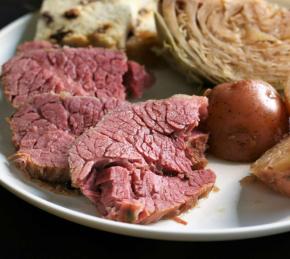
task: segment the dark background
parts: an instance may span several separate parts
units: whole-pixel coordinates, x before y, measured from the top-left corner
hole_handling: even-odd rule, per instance
[[[46,213],[24,202],[0,187],[0,258],[103,258],[118,257],[122,258],[126,257],[145,258],[162,258],[166,257],[185,258],[273,258],[290,258],[290,233],[265,238],[228,242],[219,242],[203,243],[193,242],[189,243],[183,242],[174,242],[158,241],[134,238],[116,235],[102,232],[84,227],[68,222]],[[23,14],[34,10],[40,5],[41,1],[9,0],[0,0],[0,27],[4,26]]]

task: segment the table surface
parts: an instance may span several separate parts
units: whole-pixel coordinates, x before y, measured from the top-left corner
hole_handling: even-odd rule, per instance
[[[290,233],[263,238],[239,241],[202,243],[194,242],[189,243],[183,242],[172,242],[141,239],[122,236],[103,232],[91,229],[71,223],[51,215],[32,206],[19,199],[12,194],[0,187],[0,201],[1,205],[0,214],[0,249],[1,253],[0,258],[93,258],[97,256],[101,256],[111,257],[115,255],[119,257],[154,258],[159,257],[172,256],[186,258],[198,257],[215,259],[216,258],[290,258]],[[39,5],[41,1],[9,0],[0,0],[0,28],[22,15],[33,10]],[[2,257],[3,253],[6,257]]]

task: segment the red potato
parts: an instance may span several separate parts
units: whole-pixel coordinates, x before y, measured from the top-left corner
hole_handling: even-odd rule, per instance
[[[285,85],[284,92],[286,106],[289,114],[290,114],[290,79],[289,77],[287,84]]]
[[[251,162],[255,160],[263,154],[267,150],[276,144],[289,131],[288,116],[285,105],[279,94],[272,86],[265,82],[254,80],[244,80],[231,83],[227,83],[216,86],[215,89],[205,92],[209,99],[209,115],[206,123],[206,127],[210,134],[209,145],[209,149],[211,153],[220,158],[232,161],[241,162]]]

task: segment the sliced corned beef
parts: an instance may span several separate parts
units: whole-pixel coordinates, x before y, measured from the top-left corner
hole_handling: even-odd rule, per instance
[[[19,47],[19,54],[12,58],[3,66],[2,77],[2,81],[5,95],[14,107],[18,107],[27,101],[28,97],[38,94],[51,92],[58,93],[64,91],[68,92],[72,95],[89,96],[94,96],[100,98],[114,97],[124,101],[127,90],[134,97],[140,97],[145,89],[153,84],[152,77],[146,72],[144,67],[134,62],[132,66],[123,52],[99,48],[68,48],[70,47],[59,48],[44,42],[29,42]]]
[[[206,163],[204,154],[206,146],[207,136],[197,129],[200,121],[205,119],[207,115],[207,99],[203,97],[177,95],[165,100],[153,100],[142,103],[130,105],[123,109],[105,115],[97,126],[86,131],[75,141],[69,152],[69,162],[71,171],[72,183],[77,187],[95,204],[102,215],[110,219],[128,222],[145,224],[157,221],[162,218],[175,216],[195,205],[198,199],[208,193],[214,185],[215,175],[211,170],[203,169]]]
[[[29,51],[33,51],[39,49],[52,49],[61,47],[57,45],[47,41],[41,40],[37,41],[29,41],[22,44],[17,47],[17,53],[24,53]]]
[[[144,89],[148,88],[154,84],[155,79],[152,74],[149,74],[144,68],[144,67],[137,63],[133,61],[129,61],[128,64],[128,70],[124,77],[124,83],[127,87],[127,91],[131,94],[131,96],[135,98],[141,98],[144,92]]]
[[[77,136],[83,133],[85,129],[95,125],[101,119],[103,115],[119,106],[124,104],[124,102],[114,98],[106,99],[100,99],[93,97],[85,97],[61,95],[49,94],[35,95],[30,101],[20,108],[10,119],[10,124],[13,134],[13,142],[17,149],[17,153],[12,157],[17,167],[27,172],[34,178],[52,182],[65,182],[70,180],[68,162],[68,150]]]

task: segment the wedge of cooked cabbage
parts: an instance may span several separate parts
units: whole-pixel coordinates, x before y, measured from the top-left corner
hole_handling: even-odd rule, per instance
[[[275,146],[269,150],[263,155],[257,161],[251,165],[251,173],[255,175],[262,181],[271,188],[281,193],[290,197],[290,136],[289,136],[283,140]]]
[[[262,79],[273,85],[278,89],[282,88],[286,81],[290,70],[290,11],[284,7],[262,0],[161,0],[159,4],[159,11],[156,15],[157,26],[159,37],[163,45],[162,54],[176,67],[192,80],[202,85],[205,79],[215,83],[244,79]]]

